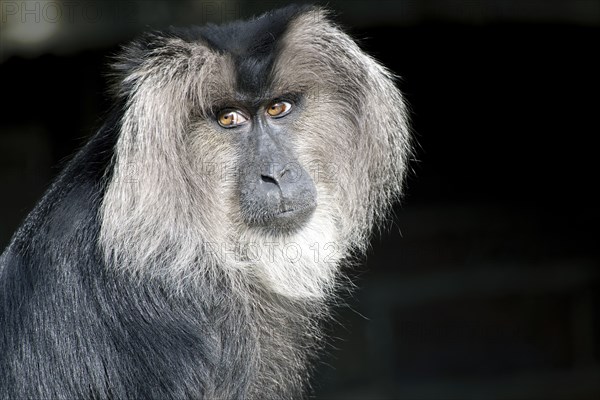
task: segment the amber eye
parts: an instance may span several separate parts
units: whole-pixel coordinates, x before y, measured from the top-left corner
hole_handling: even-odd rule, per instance
[[[230,128],[238,126],[248,121],[248,118],[238,111],[229,109],[221,111],[218,115],[218,121],[219,125],[225,128]]]
[[[278,118],[287,115],[290,111],[292,107],[291,103],[284,101],[279,101],[272,103],[267,109],[267,113],[272,117]]]

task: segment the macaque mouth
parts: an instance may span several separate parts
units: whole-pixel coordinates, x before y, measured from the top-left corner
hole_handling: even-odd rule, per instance
[[[292,231],[300,229],[309,221],[315,210],[317,205],[315,201],[308,204],[281,207],[279,211],[272,213],[268,213],[262,216],[255,224],[267,228],[272,228],[285,231]]]
[[[282,209],[279,213],[275,214],[275,217],[293,217],[296,215],[306,214],[310,216],[314,211],[316,207],[316,203],[314,201],[312,204],[290,207],[282,207]]]

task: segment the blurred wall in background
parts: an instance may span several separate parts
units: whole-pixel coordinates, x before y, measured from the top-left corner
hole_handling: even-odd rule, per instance
[[[326,3],[364,48],[400,76],[399,85],[409,101],[417,145],[404,203],[396,208],[396,217],[373,242],[372,249],[361,264],[348,269],[358,287],[327,328],[334,340],[316,373],[315,386],[318,398],[355,399],[384,398],[423,399],[595,399],[600,398],[600,281],[598,149],[593,139],[600,131],[598,38],[600,33],[600,3],[596,1],[410,1],[330,1]],[[100,124],[111,102],[106,89],[109,60],[123,44],[143,31],[175,25],[218,23],[255,15],[286,2],[229,0],[221,1],[1,1],[0,8],[0,249],[6,246],[12,234],[66,162]]]

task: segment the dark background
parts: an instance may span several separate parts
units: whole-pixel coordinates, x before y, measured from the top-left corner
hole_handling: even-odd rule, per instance
[[[600,220],[596,137],[600,132],[598,39],[600,35],[600,3],[591,1],[331,1],[327,3],[361,46],[403,78],[398,82],[409,103],[417,145],[403,203],[396,208],[396,219],[374,241],[364,264],[349,271],[359,288],[336,313],[336,322],[328,330],[334,339],[318,370],[315,386],[319,398],[346,399],[398,398],[405,399],[595,399],[600,397],[599,236],[597,230]],[[10,236],[70,157],[99,126],[112,100],[106,94],[107,60],[121,44],[147,29],[245,18],[285,3],[274,1],[96,1],[6,2],[0,3],[0,249],[8,243]]]

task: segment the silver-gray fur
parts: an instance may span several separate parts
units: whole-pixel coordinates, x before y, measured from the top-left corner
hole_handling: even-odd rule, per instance
[[[338,262],[353,249],[363,249],[374,224],[400,192],[409,148],[404,102],[389,71],[359,49],[352,39],[327,19],[326,11],[316,9],[299,16],[290,25],[281,43],[281,52],[274,65],[271,93],[303,92],[308,100],[306,108],[296,122],[297,140],[294,144],[302,164],[311,165],[318,174],[318,208],[307,227],[291,235],[268,235],[241,222],[238,197],[234,179],[222,179],[222,173],[208,174],[206,168],[237,168],[235,149],[215,124],[205,118],[213,104],[235,91],[234,62],[228,54],[220,54],[198,43],[189,43],[179,39],[166,40],[163,46],[123,79],[123,83],[133,82],[131,91],[121,94],[129,98],[117,147],[114,174],[102,204],[101,243],[111,264],[133,273],[168,279],[177,290],[224,267],[233,282],[246,283],[257,278],[269,290],[291,297],[324,297],[334,286]],[[337,247],[330,262],[315,261],[315,250],[307,247],[315,243],[322,246],[330,242]],[[299,244],[302,256],[298,262],[290,263],[282,252],[286,243]],[[260,254],[249,258],[223,249],[243,250],[243,243],[261,244]],[[191,119],[192,111],[202,116],[198,120]],[[196,263],[202,253],[202,269]]]
[[[330,19],[326,10],[310,7],[286,12],[289,20],[276,43],[261,96],[274,99],[285,93],[301,93],[303,104],[292,121],[290,146],[304,170],[311,172],[316,189],[316,209],[301,228],[288,231],[250,225],[245,220],[238,179],[248,165],[242,163],[243,152],[214,120],[214,108],[240,99],[239,53],[220,49],[207,38],[155,33],[127,48],[116,62],[116,101],[121,104],[112,159],[101,175],[97,214],[88,218],[98,222],[97,240],[102,278],[97,282],[111,282],[124,297],[99,301],[99,309],[112,302],[132,303],[126,311],[110,311],[111,319],[99,326],[115,325],[89,342],[94,355],[86,355],[85,343],[73,354],[88,357],[79,370],[105,369],[107,376],[90,378],[85,386],[72,381],[60,389],[40,380],[30,369],[21,376],[18,356],[0,365],[9,383],[0,387],[0,396],[28,394],[44,396],[138,397],[281,399],[302,397],[310,374],[308,364],[320,344],[319,324],[339,288],[341,264],[366,247],[372,228],[384,217],[400,194],[409,154],[409,135],[405,105],[391,73],[366,53]],[[199,359],[172,358],[158,344],[161,330],[149,325],[153,338],[137,332],[126,319],[165,317],[185,320],[185,329],[177,332],[203,341]],[[128,367],[95,352],[118,353],[119,346],[132,347],[131,353],[148,354],[142,364]],[[3,285],[10,287],[10,262],[22,254],[17,237],[0,260]],[[154,382],[152,367],[172,363],[175,372],[161,383]],[[0,317],[8,324],[26,325],[6,304]],[[138,380],[138,371],[156,391],[131,390]],[[144,292],[143,300],[128,299],[127,291]],[[40,386],[39,390],[25,390],[22,378]],[[70,262],[57,260],[55,269],[70,268]],[[104,283],[94,286],[94,297],[102,293]],[[20,339],[6,336],[3,343],[17,343]],[[177,338],[163,348],[176,349]],[[19,328],[13,334],[26,334],[32,330]],[[65,358],[63,374],[70,372]],[[77,333],[85,335],[85,328],[79,327]]]

